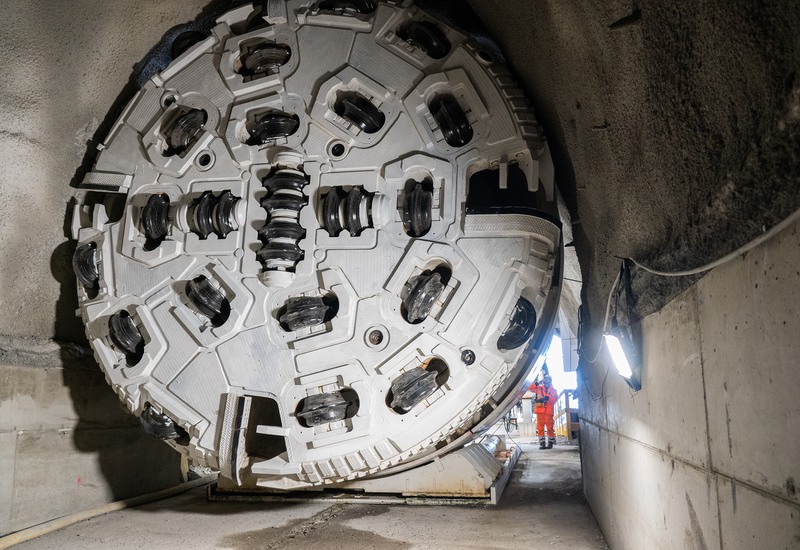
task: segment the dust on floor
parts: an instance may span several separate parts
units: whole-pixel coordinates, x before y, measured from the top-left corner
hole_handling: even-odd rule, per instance
[[[113,513],[80,523],[19,546],[20,550],[33,549],[41,550],[163,548],[179,549],[220,548],[235,550],[265,549],[300,550],[348,548],[407,549],[505,549],[540,546],[557,549],[588,550],[608,548],[583,497],[579,449],[575,446],[557,446],[551,450],[540,450],[529,442],[520,443],[523,451],[499,505],[438,506],[348,504],[315,500],[299,503],[244,503],[208,502],[202,489],[148,505]]]

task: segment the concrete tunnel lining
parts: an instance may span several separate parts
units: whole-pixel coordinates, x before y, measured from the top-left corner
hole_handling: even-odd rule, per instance
[[[574,242],[580,264],[571,277],[587,283],[568,304],[572,323],[577,320],[577,303],[588,303],[593,330],[601,323],[608,290],[619,264],[615,256],[633,256],[665,269],[682,269],[722,256],[798,209],[798,108],[798,14],[779,1],[757,8],[744,2],[723,6],[646,3],[633,10],[624,1],[594,7],[544,3],[535,11],[524,3],[472,2],[472,6],[508,55],[512,66],[532,98],[554,152],[561,191],[574,224]],[[2,192],[17,199],[3,202],[2,281],[7,306],[0,315],[3,363],[58,367],[66,362],[70,378],[101,391],[103,381],[81,366],[90,364],[79,344],[80,325],[72,321],[74,281],[67,266],[71,251],[53,218],[60,216],[70,191],[65,184],[80,164],[87,137],[106,114],[128,75],[118,69],[138,62],[172,24],[193,18],[206,2],[184,3],[178,9],[148,6],[132,1],[112,7],[89,2],[75,3],[66,21],[58,11],[9,1],[3,24],[6,56],[2,63],[17,76],[7,79],[1,98],[15,112],[2,131],[3,149],[9,168],[0,177]],[[678,337],[680,320],[697,308],[710,311],[718,307],[715,290],[707,301],[692,285],[714,283],[665,279],[635,274],[636,315],[645,333],[669,329]],[[755,478],[703,466],[702,475],[713,477],[718,507],[733,507],[731,486],[743,481],[753,506],[765,498],[777,510],[771,518],[747,527],[762,532],[764,523],[780,530],[797,520],[797,500],[788,487],[791,470],[777,463],[766,488]],[[597,423],[595,458],[606,461],[616,443],[630,448],[629,464],[650,461],[631,436],[606,424],[605,417],[614,409],[626,411],[659,434],[668,418],[651,418],[638,401],[654,406],[646,393],[633,398],[620,391],[613,376]],[[779,282],[731,279],[738,292],[726,296],[727,301],[749,300],[751,287],[796,304],[796,275],[785,269]],[[793,364],[787,343],[792,325],[747,326],[753,338],[778,338],[780,351],[759,359],[770,374],[781,361]],[[594,511],[608,539],[623,547],[631,544],[624,522],[599,503]],[[691,444],[702,445],[702,435],[678,453],[674,434],[663,439],[646,441],[646,450],[661,449],[697,466]],[[788,423],[766,429],[775,453],[798,459],[796,447],[780,439]],[[714,401],[710,414],[695,409],[678,419],[682,425],[702,416],[712,425],[725,418],[725,401]],[[590,388],[599,388],[603,373],[593,368],[584,373]],[[585,488],[600,503],[599,491],[623,491],[622,487],[604,484]],[[38,70],[21,70],[15,56],[23,49]],[[67,400],[56,418],[67,424],[77,419]],[[82,425],[94,429],[99,419],[95,410],[85,409]],[[3,437],[12,441],[11,430],[20,424],[15,411],[11,422],[3,427]],[[797,388],[797,378],[780,369],[783,385]],[[767,458],[742,457],[740,464],[728,456],[735,469]],[[58,74],[57,101],[53,101],[53,84],[42,75]],[[121,434],[136,427],[115,416]],[[29,234],[52,247],[30,246]],[[667,526],[650,537],[676,535]],[[93,21],[106,21],[102,32],[96,34]],[[686,499],[668,505],[687,510]],[[715,520],[700,516],[703,527]],[[736,372],[747,373],[747,366],[736,366]],[[686,486],[697,481],[686,473]],[[745,316],[734,331],[744,330]],[[740,378],[719,383],[742,384]],[[736,526],[723,525],[730,535]],[[94,37],[89,43],[75,36]]]

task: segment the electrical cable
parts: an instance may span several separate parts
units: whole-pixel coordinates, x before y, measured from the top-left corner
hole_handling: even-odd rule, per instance
[[[602,333],[605,333],[607,326],[610,313],[612,298],[613,297],[621,279],[622,271],[621,269],[617,274],[608,297],[604,320],[602,328]],[[616,311],[616,304],[615,306],[615,313]]]
[[[505,426],[505,422],[503,422],[503,425],[506,435],[511,442],[515,445],[520,448],[520,458],[523,457],[530,458],[529,456],[525,454],[520,443],[519,443],[510,435],[508,430]]]
[[[609,318],[611,305],[614,294],[620,281],[621,270],[617,275],[613,284],[610,292],[608,296],[607,303],[605,311],[605,315],[601,333],[604,334],[607,327],[608,320]],[[602,340],[593,359],[586,359],[591,364],[595,363],[602,349]]]
[[[610,368],[607,364],[603,380],[601,384],[601,391],[598,396],[594,396],[589,389],[588,385],[585,378],[583,379],[583,383],[588,395],[593,401],[597,401],[603,397],[604,393],[604,388],[608,375]],[[602,343],[600,347],[602,348]],[[599,356],[599,350],[598,353]]]
[[[32,540],[52,532],[101,515],[131,507],[137,506],[164,499],[190,490],[199,487],[211,484],[217,479],[217,475],[213,474],[169,488],[155,492],[109,503],[102,506],[68,515],[0,537],[0,550],[3,550],[20,543]]]
[[[619,270],[608,296],[604,319],[601,334],[604,334],[606,330],[610,313],[612,300],[621,279],[622,270]],[[604,388],[609,372],[610,366],[606,364],[606,369],[603,380],[601,384],[601,391],[598,396],[594,396],[589,389],[585,377],[583,377],[583,383],[588,395],[593,401],[597,401],[603,397],[604,393]],[[603,342],[602,339],[593,358],[589,359],[587,356],[585,358],[589,364],[594,364],[597,360],[603,348]]]
[[[660,271],[646,266],[632,258],[624,258],[645,271],[658,276],[675,277],[696,275],[708,271],[742,255],[768,240],[785,229],[800,217],[800,210],[799,208],[782,221],[775,225],[769,230],[730,253],[708,264],[691,269],[673,272]],[[609,317],[612,298],[620,280],[622,270],[619,271],[609,294],[601,333],[605,334]],[[601,385],[601,393],[597,396],[593,396],[584,377],[583,382],[587,393],[594,402],[603,397],[605,383],[608,377],[609,367],[607,366],[603,381]],[[602,339],[596,353],[592,359],[585,357],[589,364],[594,364],[602,351],[603,345]]]
[[[776,234],[780,232],[800,217],[800,209],[798,209],[782,221],[774,226],[769,230],[741,247],[726,255],[708,264],[696,268],[674,272],[667,272],[653,269],[642,264],[632,258],[626,258],[631,261],[638,267],[650,273],[661,276],[674,277],[696,275],[714,268],[744,254],[769,239]]]

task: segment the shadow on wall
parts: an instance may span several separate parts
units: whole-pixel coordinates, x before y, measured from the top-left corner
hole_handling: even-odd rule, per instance
[[[77,285],[71,263],[76,246],[71,234],[73,200],[67,205],[62,229],[67,240],[56,247],[50,261],[51,273],[60,286],[60,294],[55,306],[55,340],[60,344],[64,386],[68,389],[78,420],[73,433],[73,447],[81,453],[96,453],[99,467],[112,498],[117,500],[157,490],[181,482],[179,456],[162,441],[150,438],[143,433],[137,419],[126,410],[106,380],[94,358],[85,335],[83,321],[75,314],[78,308]],[[81,163],[71,179],[70,186],[77,189],[96,160],[98,145],[102,143],[123,110],[142,84],[171,61],[171,47],[174,40],[182,34],[191,31],[208,33],[217,16],[231,8],[247,3],[241,0],[214,0],[203,9],[195,20],[172,28],[163,37],[133,69],[129,80],[121,90],[97,129],[89,140]],[[76,483],[82,484],[79,476]]]
[[[73,431],[73,447],[81,453],[93,453],[97,455],[97,462],[112,498],[116,500],[155,491],[181,482],[180,462],[176,453],[165,444],[144,434],[137,419],[124,409],[117,396],[108,384],[86,348],[64,345],[61,349],[63,383],[69,390],[74,409],[79,419]]]
[[[95,361],[83,332],[83,322],[76,316],[77,302],[76,281],[71,269],[71,259],[75,244],[72,240],[59,245],[52,256],[51,269],[54,278],[60,283],[61,293],[56,305],[57,324],[55,334],[60,346],[63,384],[67,389],[78,421],[73,428],[73,448],[80,453],[92,453],[97,455],[97,463],[111,498],[117,500],[156,490],[179,483],[181,479],[180,465],[177,454],[162,442],[148,437],[142,432],[137,419],[125,410]],[[81,479],[76,473],[76,484],[81,485]],[[86,472],[85,466],[78,466],[78,470]]]

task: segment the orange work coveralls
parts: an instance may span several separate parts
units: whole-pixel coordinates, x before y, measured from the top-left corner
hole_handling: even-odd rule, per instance
[[[534,399],[540,399],[545,396],[549,396],[549,400],[545,403],[538,403],[534,402],[534,412],[536,416],[537,434],[541,443],[545,441],[545,426],[547,429],[547,435],[553,441],[555,441],[554,421],[554,406],[558,396],[556,389],[551,384],[548,388],[543,384],[533,384],[530,389],[534,394]]]

